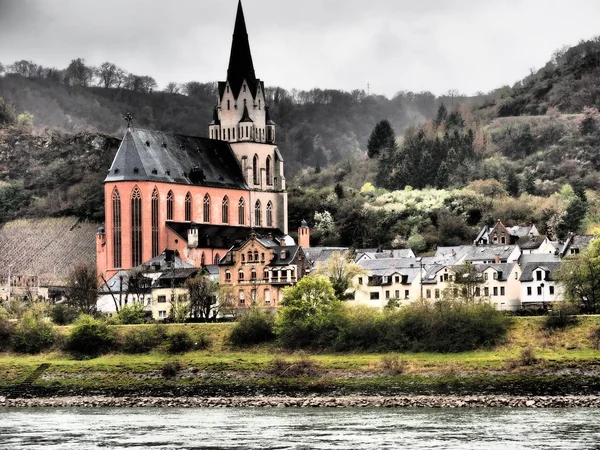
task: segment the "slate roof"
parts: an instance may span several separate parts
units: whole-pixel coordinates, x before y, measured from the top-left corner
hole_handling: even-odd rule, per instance
[[[330,258],[334,253],[342,253],[349,250],[347,247],[312,247],[304,249],[305,257],[310,260],[316,268],[317,263],[323,262]]]
[[[559,262],[559,256],[554,254],[549,254],[543,253],[545,254],[523,254],[520,256],[518,261],[521,266],[528,263],[534,263]]]
[[[392,269],[394,270],[401,269],[415,268],[420,269],[420,264],[417,258],[390,258],[386,259],[361,260],[358,264],[362,267],[368,270],[372,271],[376,271]]]
[[[521,249],[530,250],[539,248],[548,236],[538,235],[538,236],[528,237],[524,237],[518,240],[518,244]]]
[[[568,256],[568,253],[571,248],[577,248],[581,253],[589,246],[590,242],[596,237],[593,235],[571,235],[567,240],[560,251],[561,257]]]
[[[104,182],[131,181],[148,181],[240,189],[248,189],[239,163],[229,144],[223,141],[197,137],[193,137],[135,128],[127,130]]]
[[[180,269],[166,270],[160,275],[159,280],[182,279],[186,279],[196,275],[200,269],[198,268],[182,268]]]
[[[0,226],[0,275],[6,276],[8,272],[8,266],[12,264],[12,274],[18,275],[39,276],[41,283],[56,284],[63,284],[74,265],[81,261],[95,265],[96,261],[96,233],[100,224],[90,222],[80,221],[74,217],[61,217],[63,218],[25,219],[8,222]]]
[[[498,278],[498,280],[503,281],[507,281],[509,276],[513,269],[516,263],[501,263],[497,264],[484,264],[472,265],[478,273],[482,273],[491,268],[498,272],[502,274]]]
[[[282,231],[277,228],[251,228],[238,226],[224,225],[199,224],[191,222],[182,222],[166,221],[167,227],[179,235],[186,243],[188,239],[187,231],[192,228],[198,230],[199,247],[204,248],[228,249],[235,245],[239,244],[247,239],[252,231],[264,236],[271,234],[275,237],[283,237]],[[205,237],[208,236],[208,243]]]
[[[507,259],[513,252],[517,246],[515,245],[487,245],[485,246],[467,246],[464,258],[465,261],[494,260],[497,255],[502,261],[503,260]]]
[[[533,263],[528,263],[521,266],[522,272],[520,279],[521,282],[529,282],[534,281],[533,273],[536,269],[541,268],[549,273],[548,281],[553,281],[556,271],[562,267],[563,262],[531,262]]]

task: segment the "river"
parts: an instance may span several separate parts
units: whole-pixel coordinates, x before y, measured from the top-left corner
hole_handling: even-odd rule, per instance
[[[600,448],[600,410],[584,408],[560,409],[356,409],[352,408],[332,409],[235,408],[227,409],[113,408],[87,409],[80,408],[60,409],[41,408],[0,410],[0,449],[51,449],[69,450],[146,448],[159,449],[380,449],[388,448],[431,449],[579,449]]]

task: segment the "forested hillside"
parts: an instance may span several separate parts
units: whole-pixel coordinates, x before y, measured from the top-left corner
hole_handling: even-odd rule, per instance
[[[600,42],[597,38],[558,52],[544,68],[512,86],[470,99],[454,93],[438,98],[428,93],[400,93],[391,99],[359,91],[347,92],[334,90],[288,91],[277,87],[268,89],[268,101],[278,128],[278,142],[286,161],[290,199],[289,221],[291,230],[304,218],[314,227],[314,244],[345,245],[360,247],[410,247],[423,252],[438,245],[470,242],[481,224],[501,219],[510,224],[532,222],[556,240],[572,232],[592,231],[600,221],[600,206],[596,192],[600,184],[600,68]],[[0,136],[0,222],[14,217],[75,214],[102,220],[102,181],[124,128],[123,114],[130,111],[135,118],[134,126],[205,136],[216,97],[216,83],[191,82],[180,86],[172,83],[160,92],[151,78],[118,72],[106,74],[109,65],[89,69],[82,60],[75,60],[65,70],[47,69],[23,60],[0,70]]]

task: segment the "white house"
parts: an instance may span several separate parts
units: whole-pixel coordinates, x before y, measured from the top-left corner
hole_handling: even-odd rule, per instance
[[[560,301],[563,299],[560,287],[555,280],[555,275],[562,265],[560,262],[532,262],[526,263],[521,266],[522,273],[520,279],[521,287],[520,297],[522,307],[546,307],[554,301]]]

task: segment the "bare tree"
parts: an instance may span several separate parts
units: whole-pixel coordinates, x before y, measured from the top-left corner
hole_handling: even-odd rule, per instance
[[[69,305],[77,309],[84,314],[95,314],[97,310],[97,286],[96,269],[94,265],[89,263],[78,263],[71,271],[67,278],[67,300]]]
[[[12,65],[8,66],[7,71],[11,73],[15,73],[23,76],[27,78],[35,78],[38,72],[38,65],[31,61],[22,60],[20,61],[15,61]]]
[[[101,64],[96,73],[99,78],[99,84],[105,88],[110,88],[117,85],[119,77],[119,73],[124,71],[119,68],[113,63],[107,62]]]
[[[171,82],[167,84],[164,90],[165,92],[173,94],[177,94],[180,92],[181,88],[181,87],[178,83],[172,82]]]
[[[206,275],[199,274],[194,277],[187,279],[184,286],[188,289],[190,302],[191,316],[197,318],[208,319],[216,316],[215,311],[217,300],[218,284]]]
[[[85,66],[85,60],[81,58],[76,59],[71,61],[65,72],[65,80],[69,85],[74,86],[80,86],[85,87],[89,85],[92,80],[94,71],[92,67]]]

